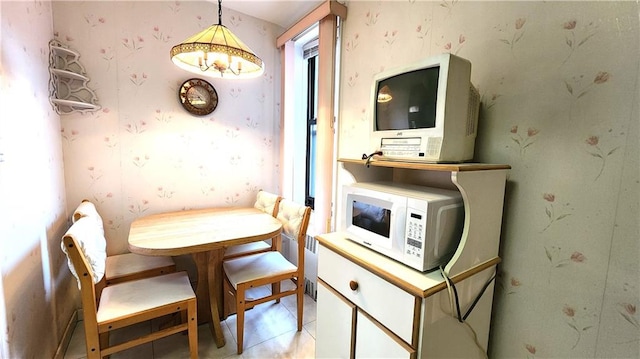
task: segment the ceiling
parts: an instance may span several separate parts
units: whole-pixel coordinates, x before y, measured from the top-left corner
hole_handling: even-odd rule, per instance
[[[222,5],[227,8],[258,18],[278,25],[286,29],[290,27],[307,14],[325,1],[323,0],[232,0],[223,0]]]

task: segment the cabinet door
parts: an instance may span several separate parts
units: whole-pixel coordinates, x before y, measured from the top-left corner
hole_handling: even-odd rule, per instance
[[[415,351],[405,342],[376,321],[361,311],[357,312],[357,321],[355,351],[355,358],[411,358],[415,357]]]
[[[337,292],[318,279],[317,294],[316,347],[316,358],[353,358],[353,346],[354,330],[356,307]]]

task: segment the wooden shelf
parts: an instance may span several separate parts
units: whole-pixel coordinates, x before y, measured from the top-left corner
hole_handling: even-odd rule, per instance
[[[56,45],[52,45],[49,47],[57,53],[57,54],[67,56],[79,57],[79,54],[76,52],[64,47]]]
[[[81,74],[74,72],[66,70],[61,69],[51,68],[50,71],[57,76],[61,78],[65,78],[83,81],[84,82],[88,82],[89,78]]]
[[[511,165],[499,164],[469,163],[435,163],[415,162],[401,161],[379,160],[373,159],[369,162],[369,166],[421,170],[455,172],[470,171],[491,170],[510,169]],[[359,164],[365,166],[366,161],[361,159],[350,159],[340,158],[337,162]]]
[[[61,106],[65,106],[75,110],[96,110],[100,108],[100,106],[84,102],[68,100],[59,99],[55,98],[50,98],[50,101],[56,104]]]

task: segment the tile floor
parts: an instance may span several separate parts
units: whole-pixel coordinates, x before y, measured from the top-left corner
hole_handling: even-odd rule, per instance
[[[236,316],[232,315],[221,323],[227,345],[220,348],[216,347],[208,325],[204,324],[198,327],[199,358],[315,358],[315,350],[316,302],[309,296],[305,296],[303,320],[303,328],[301,332],[296,331],[296,303],[295,296],[283,297],[279,305],[273,301],[261,304],[245,313],[244,350],[240,357],[236,353]],[[137,359],[150,358],[161,359],[189,358],[188,341],[186,334],[178,334],[136,347],[112,355],[111,359],[122,359],[126,358]],[[78,321],[69,345],[65,353],[64,359],[75,359],[86,358],[83,323]],[[151,320],[113,333],[110,338],[117,341],[120,336],[129,338],[133,335],[147,333],[159,324]],[[267,286],[255,290],[270,290]],[[283,290],[288,285],[283,282]]]

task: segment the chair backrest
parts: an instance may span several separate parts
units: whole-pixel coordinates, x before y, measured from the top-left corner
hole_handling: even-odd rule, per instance
[[[68,265],[70,270],[77,280],[80,288],[82,287],[82,280],[85,272],[89,274],[93,285],[101,281],[105,274],[106,260],[106,242],[103,229],[92,217],[82,217],[73,224],[67,231],[63,237],[61,248],[68,258]],[[64,244],[67,238],[75,240],[75,246],[72,248]],[[71,249],[78,251],[80,257],[73,259]]]
[[[81,293],[82,304],[85,324],[85,330],[93,330],[95,327],[96,333],[87,333],[87,335],[97,335],[97,298],[99,298],[101,288],[97,284],[103,281],[106,258],[106,242],[101,230],[93,219],[89,217],[82,217],[76,221],[62,238],[61,248],[68,258],[69,268],[78,280]]]
[[[288,199],[282,199],[279,204],[279,208],[277,218],[282,224],[282,234],[298,242],[298,269],[303,277],[305,242],[307,229],[309,224],[311,208],[307,206],[300,205]]]
[[[278,195],[261,190],[257,193],[255,202],[254,207],[263,211],[263,212],[271,214],[273,217],[277,217],[279,209],[279,204],[282,198]]]

